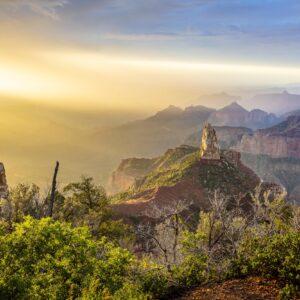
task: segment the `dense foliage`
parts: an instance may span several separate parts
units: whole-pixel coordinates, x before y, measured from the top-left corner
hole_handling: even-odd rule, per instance
[[[50,218],[46,214],[49,196],[42,197],[38,187],[34,185],[20,185],[10,191],[9,199],[2,199],[0,209],[0,299],[146,299],[169,298],[170,294],[175,294],[195,286],[228,278],[255,275],[276,278],[281,282],[283,288],[281,294],[282,298],[291,298],[297,294],[300,283],[300,209],[286,204],[282,197],[271,198],[267,195],[261,198],[259,192],[253,196],[253,205],[251,211],[246,212],[241,209],[238,199],[236,203],[217,192],[210,196],[211,211],[201,212],[196,226],[191,226],[191,215],[181,213],[192,203],[180,202],[164,209],[154,208],[159,224],[144,224],[126,225],[114,215],[110,207],[110,201],[102,187],[95,184],[91,178],[83,177],[81,181],[69,184],[55,195],[54,215]]]
[[[20,299],[24,298],[35,299],[59,299],[76,298],[81,295],[84,289],[89,290],[91,284],[97,280],[102,275],[101,283],[97,287],[100,292],[106,289],[110,292],[114,292],[122,287],[122,281],[128,265],[132,258],[129,252],[120,248],[116,247],[105,239],[94,241],[86,227],[73,228],[68,224],[53,221],[49,218],[36,220],[28,216],[24,222],[16,225],[12,233],[0,236],[1,267],[0,280],[0,299]]]

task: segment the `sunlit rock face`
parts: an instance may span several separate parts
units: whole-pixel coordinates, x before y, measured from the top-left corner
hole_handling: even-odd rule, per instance
[[[1,162],[0,165],[0,198],[6,198],[8,194],[8,188],[6,179],[6,175],[4,166]]]
[[[242,138],[238,145],[234,147],[237,151],[245,153],[249,153],[258,155],[261,154],[268,155],[275,158],[284,157],[300,159],[300,116],[289,116],[286,120],[279,124],[275,126],[265,129],[258,130],[252,134],[245,134]]]
[[[203,127],[201,146],[200,151],[200,155],[201,159],[221,160],[220,159],[220,151],[217,138],[215,129],[208,123]]]

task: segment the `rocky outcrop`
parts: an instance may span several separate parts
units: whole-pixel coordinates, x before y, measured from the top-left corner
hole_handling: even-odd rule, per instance
[[[109,179],[107,189],[110,194],[112,194],[127,190],[129,188],[134,185],[136,181],[144,176],[151,171],[155,159],[139,158],[130,158],[128,159],[124,159],[118,167],[112,174]]]
[[[243,127],[218,126],[214,126],[219,144],[221,149],[229,149],[239,143],[244,135],[249,135],[253,133],[251,129]],[[202,132],[201,130],[197,131],[191,135],[185,140],[185,144],[193,146],[197,146],[202,143],[201,142]]]
[[[241,153],[243,163],[253,170],[259,175],[262,180],[276,183],[282,186],[286,189],[287,195],[287,199],[292,203],[296,202],[296,203],[300,204],[300,159],[290,158],[286,157],[282,158],[274,158],[268,155],[260,155],[245,153]]]
[[[0,163],[0,198],[6,198],[8,195],[8,188],[7,184],[6,177],[5,169],[3,163]]]
[[[133,188],[142,180],[144,176],[148,174],[152,171],[158,169],[162,171],[167,169],[175,162],[173,161],[180,162],[184,157],[198,150],[196,147],[182,145],[173,149],[168,149],[162,156],[155,158],[148,159],[146,158],[130,158],[122,160],[120,164],[117,169],[113,172],[108,181],[107,190],[109,194],[113,194],[125,191],[129,189],[129,188]]]
[[[239,153],[232,151],[220,152],[220,160],[212,159],[199,159],[199,150],[189,155],[179,162],[175,161],[169,168],[162,171],[158,169],[153,171],[145,176],[144,180],[132,190],[127,193],[123,194],[124,198],[120,199],[118,204],[113,205],[114,211],[126,218],[155,218],[152,214],[153,208],[165,211],[167,211],[180,203],[184,207],[193,207],[192,211],[195,213],[200,210],[205,210],[209,209],[210,203],[208,198],[214,191],[218,191],[226,197],[233,198],[241,198],[242,204],[245,209],[250,209],[250,193],[254,193],[255,188],[261,184],[259,177],[253,171],[242,164]]]
[[[208,159],[219,160],[220,158],[220,151],[218,142],[215,129],[208,123],[204,126],[202,133],[202,139],[200,149],[200,155],[201,159]]]
[[[112,199],[114,203],[113,210],[127,219],[146,218],[156,218],[151,212],[155,208],[161,210],[166,211],[175,207],[180,203],[184,208],[190,207],[191,212],[196,213],[200,210],[208,210],[210,205],[209,196],[216,191],[218,191],[227,198],[233,200],[239,198],[245,210],[251,209],[251,198],[250,194],[254,192],[256,187],[261,185],[261,180],[253,171],[242,163],[240,153],[232,150],[220,150],[217,139],[215,130],[210,124],[206,124],[203,130],[201,149],[188,146],[182,146],[173,150],[169,150],[160,158],[155,159],[152,163],[151,170],[144,177],[139,179],[131,189],[125,192],[115,195]]]
[[[272,157],[285,157],[300,158],[300,116],[291,116],[285,121],[277,125],[267,129],[258,130],[253,134],[244,135],[239,144],[234,148],[241,152],[256,154],[264,154],[268,155]]]

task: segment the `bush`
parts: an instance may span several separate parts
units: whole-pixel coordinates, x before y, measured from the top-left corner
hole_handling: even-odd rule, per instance
[[[300,284],[300,258],[299,254],[300,246],[300,233],[298,232],[293,231],[283,234],[276,234],[269,237],[260,237],[248,238],[241,244],[237,261],[235,263],[238,272],[243,275],[252,274],[262,275],[272,277],[278,277],[283,279],[288,282]]]
[[[120,290],[119,290],[114,294],[113,299],[116,300],[144,300],[152,298],[150,295],[151,294],[146,294],[139,290],[140,287],[133,284],[126,283]]]
[[[189,288],[200,284],[206,282],[208,277],[207,270],[207,258],[203,255],[190,255],[185,257],[184,261],[178,266],[173,269],[173,276],[176,286],[180,289],[185,288]]]
[[[150,262],[146,258],[145,260],[140,261],[136,267],[132,275],[137,284],[139,285],[141,290],[145,293],[153,295],[155,297],[164,296],[168,292],[169,284],[169,279],[170,275],[163,266]]]
[[[231,275],[237,276],[250,275],[255,275],[278,278],[287,283],[286,287],[282,290],[281,295],[284,298],[289,298],[298,291],[297,286],[300,286],[300,258],[299,254],[300,248],[300,232],[294,231],[283,233],[270,236],[262,237],[255,237],[249,236],[243,241],[239,250],[238,257],[233,263],[231,270]]]
[[[23,223],[17,224],[13,233],[0,236],[0,299],[72,299],[80,297],[85,292],[93,290],[98,296],[106,289],[110,294],[114,294],[117,290],[122,289],[125,282],[126,273],[133,259],[129,252],[113,245],[104,239],[97,241],[92,239],[88,229],[84,227],[72,228],[70,224],[55,222],[49,218],[38,220],[27,217]]]

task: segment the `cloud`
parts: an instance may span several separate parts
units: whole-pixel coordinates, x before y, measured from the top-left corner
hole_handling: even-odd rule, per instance
[[[39,15],[53,19],[58,19],[58,15],[57,11],[58,9],[64,7],[67,3],[68,5],[68,0],[0,0],[0,10],[1,10],[7,13],[14,13],[28,9],[32,12]]]

